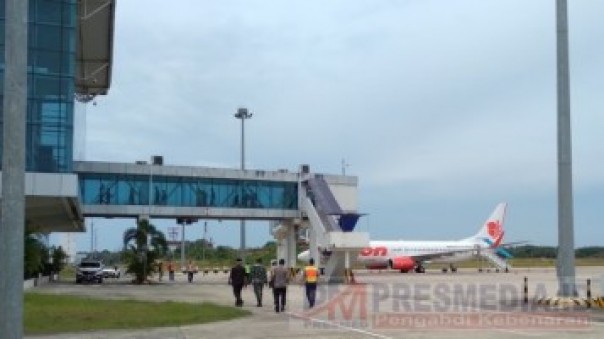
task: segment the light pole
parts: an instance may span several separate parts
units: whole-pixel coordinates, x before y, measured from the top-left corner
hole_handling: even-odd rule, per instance
[[[181,264],[181,269],[186,266],[185,265],[185,225],[186,221],[185,218],[182,218],[177,221],[181,224],[181,240],[180,251],[181,256],[180,260]]]
[[[341,161],[341,166],[342,176],[345,176],[346,174],[346,166],[347,168],[350,164],[347,163],[343,157]]]
[[[241,120],[241,170],[245,170],[245,120],[253,117],[253,113],[249,112],[247,108],[239,108],[234,116],[236,118]],[[241,218],[240,229],[240,255],[242,260],[245,264],[245,220]],[[242,203],[242,195],[238,201]],[[243,192],[240,193],[243,194]]]
[[[202,261],[205,265],[205,251],[206,243],[207,225],[207,221],[205,221],[204,224],[203,236],[202,247]]]
[[[141,254],[143,262],[143,284],[147,279],[147,256],[148,246],[146,242],[142,247],[141,250],[142,250]]]
[[[94,259],[95,255],[94,254],[94,221],[92,218],[91,222],[91,226],[90,243],[90,255],[91,259]]]

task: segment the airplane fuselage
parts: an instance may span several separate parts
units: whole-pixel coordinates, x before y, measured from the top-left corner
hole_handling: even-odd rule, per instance
[[[357,258],[357,262],[369,268],[390,268],[406,272],[415,269],[417,273],[425,271],[423,265],[427,263],[452,263],[466,260],[479,254],[497,254],[506,257],[510,256],[503,248],[499,248],[504,235],[503,224],[506,207],[506,203],[499,203],[495,209],[475,235],[459,240],[435,241],[370,241],[370,246],[362,249]],[[300,260],[308,261],[311,252],[307,250],[299,255]],[[329,252],[322,252],[323,259],[329,256]]]
[[[458,241],[371,241],[369,247],[362,249],[358,256],[357,261],[362,264],[369,266],[387,265],[392,258],[403,257],[418,258],[429,257],[433,258],[432,262],[446,262],[448,263],[466,260],[473,256],[478,249],[486,246],[473,241],[462,240]]]

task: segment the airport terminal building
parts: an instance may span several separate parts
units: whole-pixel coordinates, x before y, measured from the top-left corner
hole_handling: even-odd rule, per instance
[[[368,245],[368,235],[352,232],[357,219],[357,178],[353,176],[319,174],[311,173],[309,165],[300,165],[299,171],[277,170],[253,170],[165,165],[162,156],[153,156],[150,161],[134,161],[130,163],[84,161],[74,159],[75,142],[85,126],[77,124],[80,112],[75,108],[108,93],[111,81],[115,8],[115,0],[30,0],[28,20],[27,90],[25,204],[25,217],[28,230],[40,233],[85,231],[84,217],[161,218],[190,222],[200,219],[241,220],[265,220],[271,222],[273,235],[279,243],[279,255],[292,265],[296,262],[296,245],[298,237],[303,233],[309,239],[313,257],[318,257],[320,249],[329,253],[327,268],[329,275],[341,277],[349,261],[344,252],[357,250]],[[0,0],[0,45],[4,49],[5,1]],[[0,76],[4,80],[5,61],[2,53]],[[4,100],[4,86],[1,87],[0,100]]]
[[[26,221],[29,228],[42,232],[63,231],[84,231],[83,219],[78,200],[78,178],[74,171],[74,127],[75,113],[74,108],[76,100],[88,101],[98,95],[106,94],[110,83],[115,1],[57,0],[29,0],[28,31],[26,156]],[[5,43],[5,0],[0,0],[0,43],[4,51]],[[1,53],[0,74],[4,85],[4,53]],[[1,87],[0,100],[4,98],[4,86]]]

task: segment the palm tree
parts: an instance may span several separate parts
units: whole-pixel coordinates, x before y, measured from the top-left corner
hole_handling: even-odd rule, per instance
[[[153,263],[167,252],[168,248],[167,242],[164,234],[160,231],[146,219],[141,219],[138,223],[137,227],[128,229],[124,233],[123,237],[124,249],[124,258],[127,264],[127,273],[133,273],[135,277],[134,283],[140,284],[144,282],[148,276],[154,272],[157,268]]]
[[[53,273],[57,274],[65,267],[68,256],[61,246],[56,247],[52,246],[50,250],[50,254],[51,262],[49,265],[50,272],[48,273]]]
[[[42,240],[41,235],[30,230],[26,229],[24,233],[24,274],[26,279],[34,277],[43,271],[45,265],[48,261],[49,257],[48,254],[48,250]]]

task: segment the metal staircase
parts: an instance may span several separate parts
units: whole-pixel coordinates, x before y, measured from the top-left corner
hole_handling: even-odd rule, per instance
[[[317,212],[326,229],[330,231],[338,231],[340,229],[333,215],[338,215],[342,214],[341,208],[330,189],[329,186],[322,177],[316,177],[308,179],[308,188],[306,192]]]
[[[328,283],[344,283],[346,274],[345,269],[350,267],[350,257],[355,258],[360,250],[369,245],[369,235],[364,232],[352,232],[359,216],[356,212],[344,212],[341,208],[328,185],[322,177],[316,176],[306,180],[305,196],[302,200],[301,207],[309,221],[311,230],[310,243],[310,251],[311,255],[323,269],[323,274]]]
[[[491,262],[496,268],[503,269],[503,270],[508,269],[508,270],[512,268],[511,265],[508,264],[507,260],[504,259],[497,255],[495,251],[492,249],[483,249],[480,253],[481,256]]]

